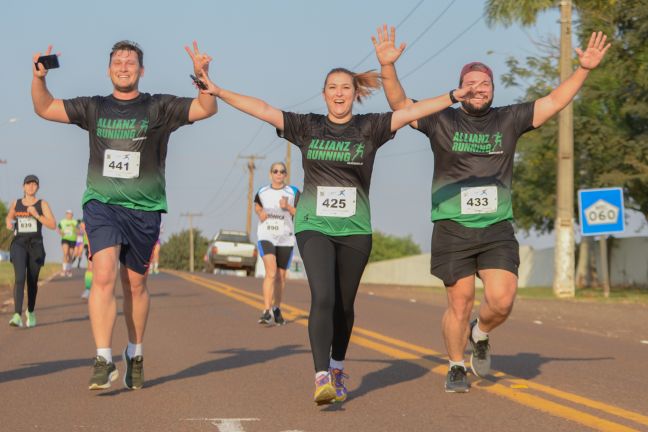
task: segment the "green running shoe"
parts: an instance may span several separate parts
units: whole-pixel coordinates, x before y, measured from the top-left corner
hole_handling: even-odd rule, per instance
[[[23,327],[23,323],[20,314],[16,313],[14,313],[14,314],[9,322],[9,325],[13,327]]]
[[[32,312],[26,311],[26,327],[30,328],[36,326],[36,317],[35,312]]]
[[[89,389],[92,390],[106,389],[110,387],[112,382],[118,378],[119,374],[113,362],[108,363],[104,357],[100,356],[96,356],[94,360],[93,371],[89,384]]]
[[[133,389],[142,389],[144,380],[143,367],[143,356],[139,355],[132,358],[129,357],[127,353],[127,349],[124,349],[123,355],[122,355],[124,363],[126,366],[126,371],[124,377],[124,384],[126,388]]]

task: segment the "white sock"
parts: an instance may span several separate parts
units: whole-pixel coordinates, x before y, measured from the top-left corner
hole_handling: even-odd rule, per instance
[[[129,358],[133,358],[136,356],[143,356],[143,351],[142,344],[134,344],[130,342],[128,342],[127,350],[127,354]]]
[[[449,360],[449,369],[450,369],[454,366],[460,366],[465,369],[465,364],[464,360],[459,361],[455,361]]]
[[[334,360],[332,357],[330,360],[330,368],[332,369],[336,369],[343,370],[344,368],[344,361],[342,361]]]
[[[104,358],[108,363],[112,363],[112,352],[111,348],[98,348],[97,351],[97,356],[100,356]]]
[[[330,373],[327,371],[320,371],[315,374],[315,380],[317,380],[323,376],[327,375]]]
[[[473,327],[471,337],[472,335],[472,340],[475,342],[483,341],[488,339],[488,333],[480,329],[479,324],[479,320],[476,325]]]

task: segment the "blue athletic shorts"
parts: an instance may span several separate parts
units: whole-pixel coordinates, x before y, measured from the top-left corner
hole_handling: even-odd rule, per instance
[[[140,274],[146,274],[154,246],[159,236],[161,216],[160,212],[154,212],[131,209],[116,205],[105,204],[96,200],[90,200],[83,207],[83,213],[88,239],[90,256],[106,248],[121,244],[120,262],[128,268]]]

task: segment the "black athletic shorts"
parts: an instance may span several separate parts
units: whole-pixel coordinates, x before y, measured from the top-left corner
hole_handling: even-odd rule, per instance
[[[291,263],[293,255],[293,246],[276,246],[271,242],[266,240],[262,240],[258,242],[258,249],[261,257],[267,254],[275,255],[276,259],[277,267],[283,269],[288,269]]]
[[[72,241],[73,240],[66,240],[62,239],[61,242],[62,246],[63,244],[67,244],[70,248],[74,249],[76,246],[76,240]]]
[[[155,244],[159,236],[161,216],[160,212],[129,209],[118,205],[105,204],[96,200],[92,200],[83,205],[83,212],[90,252],[90,256],[106,248],[117,245],[121,245],[119,261],[128,268],[142,275],[147,271]]]
[[[431,242],[431,274],[441,279],[446,286],[452,286],[461,278],[475,274],[484,269],[502,269],[518,275],[519,260],[519,245],[515,237],[512,225],[509,221],[502,221],[485,228],[469,228],[451,220],[440,220],[435,222]]]

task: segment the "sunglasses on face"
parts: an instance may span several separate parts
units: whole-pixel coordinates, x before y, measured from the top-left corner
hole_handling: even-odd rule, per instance
[[[286,174],[286,170],[272,170],[272,173],[275,174]]]

